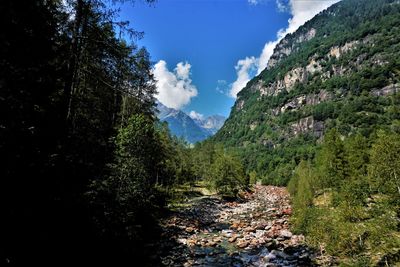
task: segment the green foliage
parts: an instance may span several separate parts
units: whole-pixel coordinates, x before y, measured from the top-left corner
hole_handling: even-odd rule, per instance
[[[136,240],[139,234],[134,226],[142,224],[149,218],[144,217],[145,213],[151,215],[153,210],[155,191],[154,186],[159,169],[157,168],[162,162],[163,158],[157,157],[161,145],[153,121],[143,115],[133,115],[128,121],[126,126],[120,129],[115,140],[115,159],[110,168],[110,175],[104,179],[93,183],[89,195],[92,203],[100,207],[101,214],[97,214],[97,219],[100,224],[99,227],[109,235],[118,238],[128,238],[131,240]]]
[[[367,137],[380,128],[389,129],[400,129],[398,121],[398,96],[383,95],[378,96],[377,90],[400,82],[400,49],[400,5],[396,2],[389,0],[371,1],[346,0],[336,4],[309,21],[296,32],[285,37],[272,58],[279,61],[275,67],[266,69],[248,83],[239,93],[237,102],[233,108],[230,117],[221,129],[212,139],[228,147],[240,148],[239,152],[247,171],[255,170],[267,184],[286,185],[295,166],[302,160],[313,159],[317,142],[322,134],[332,128],[336,128],[343,138],[359,133]],[[265,89],[282,83],[288,72],[296,68],[306,69],[312,60],[317,61],[321,68],[316,72],[307,72],[304,81],[297,82],[290,88],[262,95],[258,89],[260,85]],[[342,53],[338,58],[329,55],[333,47],[340,47],[351,42],[357,42],[350,50]],[[303,125],[301,131],[294,133],[295,124],[301,125],[300,121],[312,118],[313,122],[310,127]],[[312,29],[316,31],[315,36],[307,41],[297,41]],[[328,97],[313,102],[319,94]],[[254,123],[258,124],[255,130],[251,130],[249,126]],[[279,50],[292,51],[287,53]]]
[[[233,156],[223,151],[218,151],[216,157],[216,158],[211,167],[212,171],[212,177],[210,182],[212,187],[219,193],[226,196],[235,196],[238,194],[239,190],[244,189],[247,185],[244,169],[240,161]]]
[[[158,192],[165,192],[176,183],[192,180],[193,163],[185,158],[191,153],[187,146],[171,138],[168,132],[155,120],[154,107],[155,82],[151,70],[150,56],[144,48],[138,48],[135,43],[122,39],[123,36],[140,37],[139,33],[129,28],[126,22],[116,21],[117,12],[102,0],[50,1],[16,1],[6,0],[1,2],[0,65],[2,72],[0,79],[0,145],[4,166],[1,170],[0,192],[5,226],[1,229],[2,245],[1,262],[7,261],[14,265],[27,265],[32,264],[53,265],[61,259],[65,259],[65,264],[80,262],[121,265],[127,261],[131,264],[135,254],[142,256],[142,243],[136,241],[155,235],[155,218],[163,204],[164,196]],[[40,256],[43,251],[48,251],[46,258]]]
[[[257,183],[257,173],[255,171],[251,171],[249,174],[249,185],[253,185]]]
[[[299,165],[296,167],[295,172],[291,180],[288,185],[288,189],[290,193],[293,197],[293,208],[295,212],[294,216],[295,220],[296,230],[306,229],[309,223],[307,220],[308,209],[312,204],[314,193],[312,188],[313,180],[314,180],[312,172],[313,171],[309,163],[302,160]]]
[[[321,188],[340,187],[345,180],[348,176],[348,163],[346,157],[344,145],[341,139],[340,135],[336,129],[332,129],[332,130],[325,134],[323,146],[317,156],[317,164],[319,167],[319,178],[317,182]]]
[[[211,188],[219,193],[219,194],[232,197],[237,195],[239,191],[245,189],[249,182],[242,163],[234,151],[225,149],[222,145],[217,145],[210,141],[204,141],[204,142],[196,144],[192,152],[193,161],[198,163],[194,165],[194,175],[198,181],[201,180],[206,182]]]
[[[288,185],[288,189],[292,197],[294,213],[292,221],[295,231],[305,234],[307,242],[311,245],[319,248],[323,246],[328,253],[339,256],[343,259],[343,266],[357,266],[363,262],[367,262],[371,265],[383,263],[392,264],[398,263],[398,257],[400,240],[398,228],[399,214],[399,194],[397,190],[395,171],[398,166],[399,141],[400,137],[398,133],[379,131],[376,140],[373,134],[369,139],[358,134],[342,140],[337,131],[334,129],[326,135],[313,164],[302,161],[297,167],[294,175]],[[376,257],[371,255],[381,255]]]
[[[371,162],[369,170],[370,178],[374,188],[377,192],[390,194],[395,198],[400,199],[400,156],[399,158],[400,150],[400,138],[398,134],[379,132],[378,137],[371,150]]]

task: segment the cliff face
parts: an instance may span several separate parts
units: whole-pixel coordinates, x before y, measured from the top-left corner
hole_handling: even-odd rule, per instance
[[[323,136],[327,129],[337,127],[344,137],[360,131],[366,136],[379,127],[394,127],[398,118],[391,113],[395,107],[396,95],[400,90],[400,2],[392,0],[344,0],[319,14],[300,28],[297,32],[287,36],[277,45],[266,69],[258,76],[251,80],[239,94],[230,116],[224,126],[213,139],[229,146],[239,147],[249,170],[255,170],[266,175],[288,165],[293,166],[301,158],[312,157],[315,145]]]

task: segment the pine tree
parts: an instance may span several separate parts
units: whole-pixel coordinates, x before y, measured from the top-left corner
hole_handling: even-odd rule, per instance
[[[400,156],[399,158],[400,150],[400,134],[392,133],[378,132],[378,138],[371,148],[371,156],[369,170],[370,179],[374,186],[374,189],[380,192],[390,194],[399,200],[400,194]]]
[[[345,150],[343,142],[338,132],[335,128],[330,131],[326,133],[322,147],[317,157],[317,164],[319,171],[319,179],[320,187],[325,188],[335,188],[340,186],[348,177],[348,162],[347,162]]]

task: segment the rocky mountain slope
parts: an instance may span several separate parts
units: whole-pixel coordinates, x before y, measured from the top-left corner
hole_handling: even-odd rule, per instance
[[[169,108],[162,104],[163,103],[157,102],[158,118],[162,121],[167,122],[170,130],[172,134],[179,137],[183,137],[186,141],[193,144],[197,142],[201,141],[215,134],[222,126],[225,120],[225,117],[217,115],[211,116],[203,119],[195,118],[197,119],[192,118],[184,112],[180,110]]]
[[[397,94],[400,90],[400,0],[343,0],[319,14],[292,34],[287,35],[276,47],[266,69],[259,75],[250,81],[240,93],[228,119],[223,127],[213,139],[231,147],[238,147],[248,169],[253,170],[265,177],[268,183],[277,184],[285,184],[290,177],[293,169],[301,160],[313,157],[316,145],[328,129],[336,126],[344,137],[359,132],[366,136],[370,135],[376,128],[399,127],[399,98]]]
[[[206,130],[213,135],[222,127],[226,119],[226,118],[220,115],[214,115],[201,119],[194,119],[195,122],[201,127]]]

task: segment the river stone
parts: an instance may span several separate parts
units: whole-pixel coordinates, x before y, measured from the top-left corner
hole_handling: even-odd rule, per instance
[[[248,246],[249,244],[249,242],[245,240],[240,240],[235,244],[240,248],[244,248]]]
[[[233,236],[227,240],[231,243],[232,243],[236,241],[237,237],[238,236]]]
[[[288,239],[292,237],[293,235],[291,232],[285,229],[286,230],[281,230],[280,235],[283,237]]]

